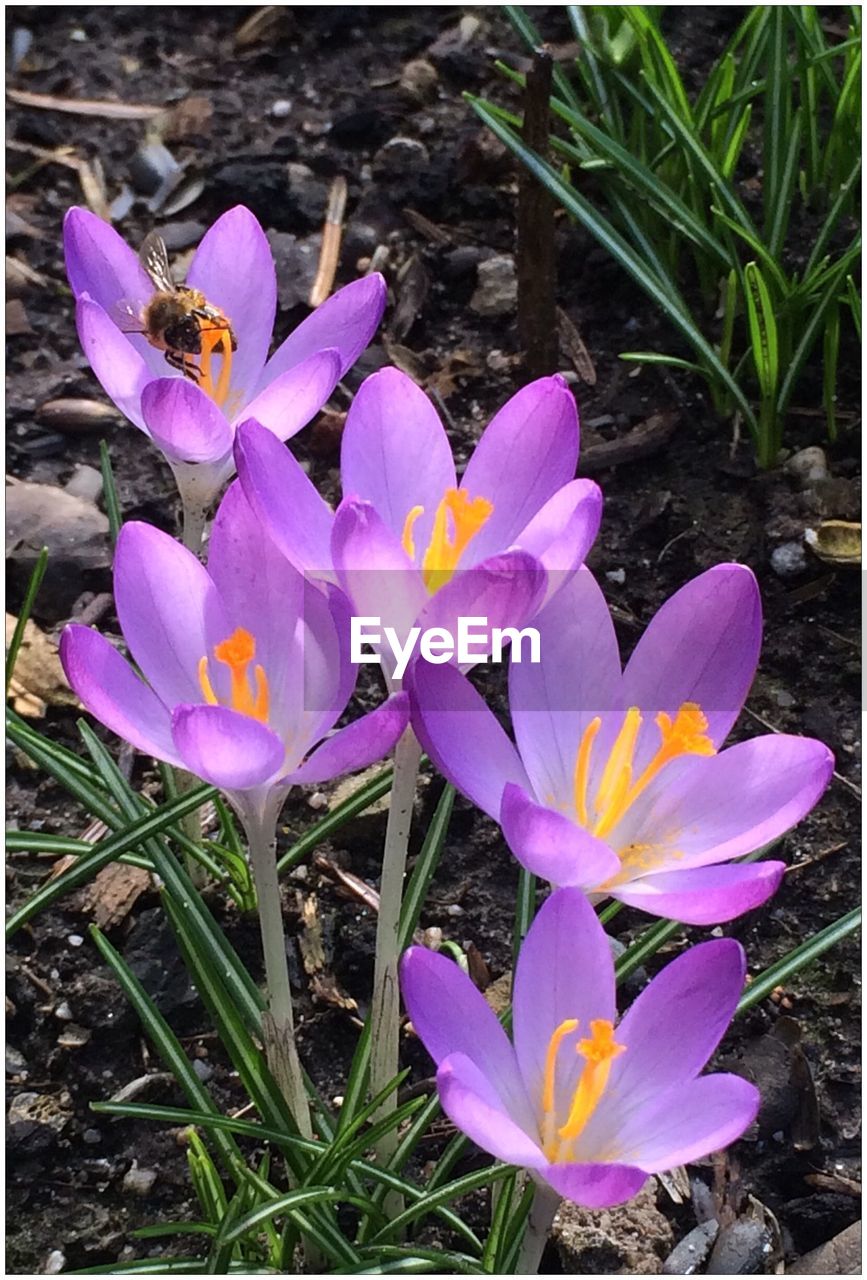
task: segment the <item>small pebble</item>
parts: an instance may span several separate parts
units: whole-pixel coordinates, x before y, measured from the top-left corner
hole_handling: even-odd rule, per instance
[[[271,116],[277,119],[282,119],[288,117],[292,111],[293,107],[293,102],[288,99],[278,99],[272,105],[270,109]]]
[[[788,691],[780,690],[775,695],[776,704],[780,707],[785,709],[793,707],[796,703],[796,699]]]
[[[622,567],[611,571],[606,571],[606,578],[610,581],[618,585],[623,585],[626,580],[626,571]]]
[[[55,1008],[54,1015],[58,1020],[69,1022],[73,1021],[74,1015],[68,1003],[64,1001]]]
[[[202,1083],[208,1082],[212,1077],[214,1073],[213,1067],[207,1062],[201,1059],[195,1059],[192,1064],[194,1072]]]
[[[438,76],[437,69],[425,59],[414,59],[404,66],[399,83],[400,90],[409,98],[419,103],[436,99]]]
[[[70,1022],[57,1038],[57,1046],[68,1049],[75,1049],[84,1047],[90,1040],[92,1034],[90,1030]]]
[[[61,1274],[66,1266],[66,1258],[61,1250],[55,1249],[50,1252],[44,1264],[42,1274],[51,1275]]]
[[[77,948],[81,947],[84,943],[84,938],[80,935],[72,934],[67,937],[67,940],[70,947]]]
[[[7,1043],[5,1047],[5,1070],[7,1075],[17,1075],[26,1073],[27,1067],[27,1062],[22,1053]]]
[[[90,1128],[85,1130],[82,1136],[84,1142],[88,1145],[98,1145],[101,1141],[101,1134],[98,1129]]]
[[[803,546],[800,542],[786,542],[775,548],[771,555],[770,560],[771,567],[777,576],[784,579],[796,577],[802,574],[807,568],[807,562],[806,553]]]
[[[488,316],[501,316],[514,312],[517,304],[517,277],[514,259],[511,255],[497,255],[478,264],[478,285],[470,301],[470,309],[481,315]]]
[[[317,811],[327,807],[328,803],[328,797],[322,792],[315,792],[308,797],[308,806],[315,811]]]
[[[134,1160],[132,1165],[123,1178],[123,1190],[134,1195],[141,1197],[147,1196],[157,1179],[157,1171],[148,1169],[140,1169]]]
[[[828,477],[828,467],[827,458],[823,449],[817,446],[811,446],[797,452],[790,457],[785,464],[785,470],[788,474],[792,475],[802,488],[806,488]]]
[[[452,917],[458,917],[464,914],[463,908],[457,904],[450,904],[447,909],[447,914]]]

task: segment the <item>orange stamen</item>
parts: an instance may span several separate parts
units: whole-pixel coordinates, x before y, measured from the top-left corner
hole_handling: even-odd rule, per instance
[[[584,731],[578,750],[574,775],[574,795],[575,807],[579,822],[582,826],[587,827],[588,823],[587,802],[587,789],[593,744],[601,726],[601,718],[597,716],[590,721]]]
[[[408,513],[405,521],[401,540],[403,547],[410,559],[414,561],[416,553],[413,535],[413,529],[415,524],[418,519],[424,512],[424,508],[419,505],[415,505]]]
[[[243,628],[237,628],[230,637],[216,645],[213,652],[215,659],[229,667],[231,682],[231,708],[266,724],[269,716],[269,690],[267,677],[263,667],[257,664],[254,669],[255,681],[255,695],[251,687],[248,669],[255,656],[255,638]],[[215,706],[218,702],[208,675],[206,656],[199,661],[199,680],[206,702]]]
[[[561,1142],[571,1142],[580,1136],[598,1105],[606,1087],[613,1060],[623,1052],[626,1047],[614,1041],[614,1025],[609,1019],[598,1019],[590,1023],[591,1037],[581,1040],[575,1050],[586,1059],[586,1063],[574,1095],[566,1123],[557,1131]]]
[[[435,515],[432,536],[422,562],[423,578],[429,592],[434,593],[452,578],[462,554],[493,513],[493,504],[482,496],[471,500],[464,488],[448,488],[437,508]]]
[[[231,343],[228,330],[218,327],[201,330],[201,346],[199,387],[221,407],[228,397],[231,375],[232,359]],[[216,387],[213,380],[212,359],[215,352],[219,348],[221,358],[220,370]]]

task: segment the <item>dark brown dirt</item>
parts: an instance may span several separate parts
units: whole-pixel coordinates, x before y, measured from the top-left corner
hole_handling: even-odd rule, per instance
[[[349,214],[339,279],[350,279],[380,243],[388,247],[387,275],[399,299],[399,269],[415,254],[430,284],[416,317],[399,339],[403,359],[428,376],[449,368],[455,383],[437,382],[457,457],[464,457],[486,419],[521,381],[514,317],[486,319],[469,308],[480,258],[513,250],[515,180],[510,167],[461,100],[461,90],[506,93],[492,71],[493,56],[519,48],[505,20],[492,8],[290,8],[265,39],[239,51],[232,40],[250,8],[34,7],[11,9],[8,30],[28,28],[34,41],[13,86],[56,95],[164,103],[193,94],[213,109],[170,147],[205,177],[202,197],[171,219],[155,219],[139,204],[118,226],[134,244],[154,225],[185,248],[229,205],[243,200],[280,239],[280,338],[302,319],[309,280],[291,289],[307,246],[314,262],[328,179],[340,172],[349,180]],[[747,736],[768,726],[823,737],[835,751],[839,773],[819,807],[781,846],[793,870],[770,906],[726,929],[746,944],[753,974],[849,909],[858,896],[859,576],[809,561],[794,579],[774,576],[769,554],[816,519],[816,498],[800,494],[784,472],[756,475],[746,444],[731,449],[728,432],[691,381],[622,365],[616,354],[627,347],[678,349],[642,296],[578,228],[559,222],[560,302],[582,333],[599,375],[594,387],[577,384],[585,451],[664,411],[678,415],[678,431],[653,457],[598,476],[607,497],[603,529],[590,560],[617,611],[625,651],[662,600],[695,573],[721,560],[741,560],[755,569],[764,592],[766,635],[760,672],[739,731]],[[129,1230],[154,1220],[196,1216],[183,1151],[174,1134],[92,1115],[87,1106],[159,1066],[121,995],[85,941],[87,918],[70,901],[15,936],[9,961],[11,1101],[26,1090],[48,1096],[58,1122],[12,1128],[8,1265],[15,1272],[41,1271],[51,1250],[61,1250],[70,1269],[157,1251],[150,1244],[130,1245]],[[767,1094],[764,1121],[732,1153],[743,1187],[775,1211],[790,1255],[814,1248],[859,1216],[847,1179],[859,1177],[859,975],[857,947],[849,940],[736,1025],[725,1042],[726,1055],[747,1060]],[[44,237],[15,236],[9,249],[46,278],[21,296],[33,333],[8,339],[9,470],[16,477],[63,485],[79,463],[97,467],[99,434],[59,433],[35,420],[34,409],[59,395],[99,395],[77,345],[59,244],[62,212],[82,199],[75,172],[53,163],[27,175],[33,156],[11,151],[12,208]],[[494,826],[459,799],[423,924],[479,949],[495,977],[508,967],[517,870]],[[243,1106],[243,1095],[184,975],[155,899],[146,893],[112,936],[207,1074],[221,1107]],[[103,165],[111,198],[129,178],[129,159],[144,137],[144,124],[13,107],[8,125],[15,142],[48,149],[68,145]],[[373,915],[311,870],[288,885],[286,915],[297,924],[296,890],[317,891],[329,961],[339,984],[365,1008],[372,972]],[[107,434],[124,516],[175,528],[172,478],[154,449],[130,426]],[[347,1012],[312,1002],[297,963],[303,1056],[328,1098],[337,1093],[358,1032]],[[78,836],[87,816],[12,755],[8,806],[14,825]],[[763,1038],[783,1012],[797,1021],[819,1095],[820,1141],[805,1151],[794,1146],[802,1101]],[[673,9],[668,18],[696,78],[733,21],[727,10]],[[42,627],[59,628],[85,593],[110,589],[109,573],[73,568],[48,579],[34,612]],[[374,817],[345,830],[324,852],[373,884],[377,881],[382,821]],[[828,454],[836,485],[822,514],[849,517],[858,503],[857,440],[846,431]],[[325,493],[337,491],[338,436],[315,424],[293,443]],[[790,448],[824,443],[815,386],[791,421]],[[415,102],[397,84],[405,63],[421,56],[436,66],[434,97]],[[256,925],[218,903],[214,907],[244,958],[258,971]],[[8,893],[15,904],[43,881],[45,864],[11,858]],[[379,148],[396,136],[422,143],[428,158],[391,165]],[[58,1047],[63,1001],[92,1038],[80,1049]],[[144,1200],[122,1187],[133,1160],[159,1177]],[[74,714],[50,710],[45,728],[65,744],[75,743]],[[316,815],[300,797],[285,811],[287,841]],[[446,229],[449,241],[434,244],[402,212],[409,207]],[[349,377],[350,387],[390,357],[378,340]],[[553,41],[569,39],[561,12],[536,9],[535,17]],[[840,410],[857,409],[857,365],[843,369]],[[156,1080],[147,1097],[162,1104],[182,1102],[171,1082]],[[644,924],[638,914],[623,912],[613,930],[627,941]],[[679,1239],[695,1219],[660,1198]],[[290,160],[313,171],[288,189],[285,166]],[[9,608],[18,609],[23,576],[13,563]],[[481,24],[462,46],[456,28],[464,16]],[[419,805],[424,819],[441,785],[433,781]],[[153,782],[149,762],[137,760],[134,781]],[[408,1056],[422,1075],[430,1069],[417,1046]],[[293,104],[285,117],[272,110],[281,99]]]

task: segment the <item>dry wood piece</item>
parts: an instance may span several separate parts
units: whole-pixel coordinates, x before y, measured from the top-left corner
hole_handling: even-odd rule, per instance
[[[15,711],[26,717],[37,718],[44,716],[47,706],[79,706],[78,701],[67,683],[59,657],[57,645],[28,618],[10,684],[10,693]],[[17,617],[6,613],[6,644],[9,645],[17,623]]]
[[[560,342],[571,360],[576,372],[587,385],[595,386],[597,379],[596,369],[584,342],[577,328],[563,309],[557,307],[557,314]]]
[[[527,372],[533,379],[557,371],[558,337],[555,297],[556,271],[554,200],[534,175],[522,167],[519,178],[517,222],[518,325],[520,339],[526,353]],[[549,130],[549,102],[551,91],[553,62],[547,49],[536,49],[526,80],[522,137],[527,146],[544,158],[547,154]]]
[[[414,253],[402,268],[398,278],[397,286],[398,298],[390,327],[391,336],[399,342],[406,337],[424,306],[430,283],[428,274],[420,256]]]
[[[83,914],[92,915],[94,921],[100,929],[110,929],[122,922],[129,913],[140,895],[149,888],[151,881],[150,874],[142,868],[118,862],[104,866],[91,883],[85,886],[77,896],[75,905]]]
[[[338,263],[347,197],[347,185],[345,177],[339,175],[333,180],[329,193],[318,269],[309,297],[308,302],[311,307],[317,307],[329,297],[333,285]]]
[[[106,101],[83,99],[76,99],[10,88],[7,92],[7,97],[17,105],[72,114],[112,119],[137,120],[152,119],[164,113],[165,107],[152,104],[137,104],[114,101]]]
[[[680,411],[669,410],[653,414],[621,437],[590,446],[582,452],[580,466],[582,475],[595,475],[611,467],[640,460],[650,456],[664,447],[673,434],[680,420]]]
[[[416,210],[409,208],[404,208],[402,212],[408,223],[420,234],[432,243],[442,246],[447,246],[453,244],[453,238],[450,232],[434,223]]]

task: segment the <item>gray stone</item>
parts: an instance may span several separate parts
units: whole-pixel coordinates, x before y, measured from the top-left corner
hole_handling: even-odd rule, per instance
[[[470,302],[470,308],[482,316],[499,316],[513,313],[517,304],[517,278],[514,259],[511,255],[496,255],[478,264],[478,285]]]
[[[212,1077],[214,1073],[214,1069],[206,1060],[195,1058],[192,1064],[194,1072],[202,1083],[208,1082]]]
[[[95,503],[101,495],[103,490],[103,483],[100,471],[88,465],[82,464],[77,466],[75,471],[65,486],[65,492],[79,498]]]
[[[663,1265],[662,1274],[669,1275],[691,1275],[701,1271],[719,1232],[719,1223],[714,1220],[702,1223],[691,1231],[678,1243]]]
[[[148,1195],[157,1179],[158,1175],[155,1170],[138,1168],[137,1160],[132,1165],[123,1178],[123,1191],[143,1198]]]
[[[829,1241],[803,1256],[787,1269],[790,1275],[861,1275],[862,1225],[860,1221],[850,1226]]]
[[[804,573],[807,567],[807,559],[805,550],[802,544],[798,542],[786,542],[775,548],[770,557],[771,568],[777,576],[783,579],[796,577]]]
[[[827,477],[828,473],[828,467],[827,458],[823,449],[817,446],[813,446],[801,450],[792,455],[785,464],[785,471],[793,477],[801,488],[806,488]]]
[[[720,1229],[706,1269],[706,1274],[717,1275],[763,1274],[765,1270],[765,1261],[769,1254],[771,1246],[770,1234],[767,1228],[757,1221],[747,1218],[743,1218]]]

